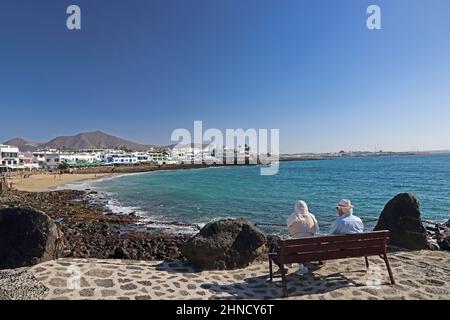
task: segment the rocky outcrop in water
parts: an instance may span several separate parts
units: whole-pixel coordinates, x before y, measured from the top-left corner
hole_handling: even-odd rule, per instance
[[[183,255],[194,265],[202,269],[208,270],[213,269],[233,269],[246,267],[253,261],[265,252],[266,236],[257,228],[244,219],[227,219],[209,223],[193,238],[182,248]]]
[[[390,230],[390,244],[404,248],[415,250],[429,248],[427,240],[427,232],[422,222],[421,218],[420,205],[418,200],[414,195],[407,193],[403,193],[397,195],[387,203],[380,216],[377,224],[374,229],[375,231],[380,230]]]
[[[433,225],[435,226],[428,226],[427,228],[430,238],[437,248],[438,249],[446,250],[450,250],[450,219],[448,222],[444,223],[438,223]]]
[[[442,250],[450,250],[450,229],[447,229],[442,235],[442,237],[438,240],[438,244]]]
[[[60,257],[62,254],[62,247],[63,235],[49,216],[42,212],[31,208],[7,208],[0,210],[0,269],[9,269],[33,265]]]

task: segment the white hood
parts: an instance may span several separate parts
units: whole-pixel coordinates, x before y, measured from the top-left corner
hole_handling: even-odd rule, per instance
[[[310,213],[307,204],[303,201],[296,201],[295,207],[295,211],[286,219],[288,230],[292,235],[306,233],[315,234],[318,230],[318,224],[316,219],[313,214]]]
[[[295,203],[295,209],[293,213],[287,218],[287,225],[288,227],[293,224],[292,223],[303,220],[305,220],[301,216],[309,214],[309,210],[307,205],[304,201],[300,200]]]

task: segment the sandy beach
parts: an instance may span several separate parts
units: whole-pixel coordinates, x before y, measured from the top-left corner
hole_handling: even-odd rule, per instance
[[[67,184],[78,183],[85,181],[99,179],[112,174],[61,174],[39,173],[25,178],[18,176],[13,177],[13,179],[8,181],[13,183],[13,188],[14,188],[20,191],[35,192],[41,192],[53,190],[59,187]]]
[[[126,166],[113,167],[109,166],[81,169],[73,174],[67,174],[41,173],[33,174],[26,178],[18,175],[13,177],[12,179],[8,179],[8,183],[13,183],[13,188],[20,191],[35,192],[42,192],[55,190],[58,187],[68,184],[79,183],[85,181],[99,179],[108,176],[123,174],[140,173],[169,170],[193,169],[197,169],[209,167],[221,167],[226,165],[187,164],[182,164],[180,165],[162,165],[158,166],[154,165]]]

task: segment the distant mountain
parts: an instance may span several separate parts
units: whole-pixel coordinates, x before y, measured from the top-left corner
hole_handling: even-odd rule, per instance
[[[42,143],[31,141],[29,141],[22,138],[14,138],[4,142],[5,145],[9,145],[13,146],[18,147],[20,151],[26,152],[33,151],[37,150],[41,144]]]
[[[107,149],[124,148],[136,151],[144,151],[149,149],[153,145],[144,145],[107,134],[100,131],[96,131],[94,132],[89,132],[83,133],[73,136],[59,136],[45,143],[40,143],[30,142],[20,138],[16,138],[5,142],[5,144],[17,146],[19,147],[20,151],[33,151],[39,148],[62,149],[72,150],[89,149]]]

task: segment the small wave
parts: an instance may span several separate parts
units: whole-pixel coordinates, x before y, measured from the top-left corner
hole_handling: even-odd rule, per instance
[[[90,203],[105,208],[113,214],[124,215],[134,214],[140,218],[140,221],[133,226],[128,226],[125,230],[129,229],[130,230],[138,228],[140,231],[153,230],[163,230],[169,233],[180,234],[194,234],[198,232],[199,228],[203,227],[205,223],[199,224],[185,224],[182,222],[171,222],[158,220],[151,216],[147,211],[140,207],[136,206],[127,206],[115,197],[114,193],[103,191],[98,191],[97,193],[89,194],[87,196]]]
[[[147,174],[151,172],[138,172],[136,173],[128,173],[108,175],[106,176],[97,178],[97,179],[81,181],[81,182],[70,183],[55,187],[54,190],[96,190],[101,188],[98,185],[104,182],[127,176],[133,176]]]
[[[146,217],[147,215],[145,211],[141,208],[136,206],[127,206],[122,204],[119,200],[112,198],[110,199],[109,199],[105,205],[105,207],[115,214],[119,214],[128,215],[133,213],[137,215],[138,216]]]
[[[58,190],[56,191],[63,190],[79,190],[83,191],[88,190],[94,190],[97,188],[93,185],[93,181],[81,181],[83,182],[70,183],[60,186],[54,188],[54,190]]]

